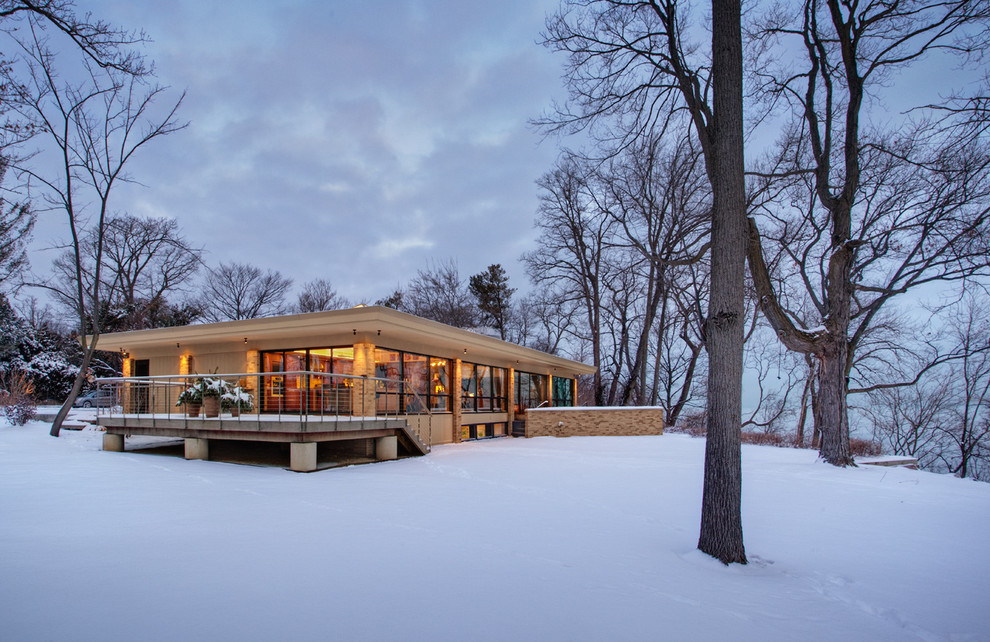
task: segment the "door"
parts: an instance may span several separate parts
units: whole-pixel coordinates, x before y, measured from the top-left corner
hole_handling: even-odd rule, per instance
[[[150,389],[151,383],[148,381],[144,381],[137,384],[137,388],[135,398],[135,407],[134,412],[141,413],[149,413],[149,407]],[[146,377],[150,376],[150,361],[146,359],[141,360],[135,360],[133,372],[135,377]]]

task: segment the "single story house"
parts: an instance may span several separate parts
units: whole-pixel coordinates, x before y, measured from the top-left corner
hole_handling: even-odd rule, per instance
[[[100,417],[100,422],[120,443],[104,441],[109,450],[122,449],[124,434],[196,435],[191,449],[204,455],[210,438],[316,443],[332,439],[386,437],[396,429],[367,423],[385,418],[413,424],[414,434],[398,443],[414,451],[417,438],[426,451],[433,445],[511,434],[514,422],[524,422],[528,408],[574,406],[577,376],[594,373],[592,366],[384,307],[360,306],[348,309],[265,318],[104,334],[99,338],[98,349],[120,352],[123,358],[122,416]],[[176,411],[177,395],[200,375],[224,380],[249,396],[251,418],[218,416],[211,425],[188,412]],[[277,418],[318,416],[335,422],[334,428],[306,426],[289,435],[265,422]],[[377,441],[387,451],[395,449],[395,441]],[[315,445],[307,450],[306,459],[315,459]],[[340,424],[342,416],[353,422]]]

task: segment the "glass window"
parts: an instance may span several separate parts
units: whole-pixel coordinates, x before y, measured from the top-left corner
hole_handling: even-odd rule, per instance
[[[450,411],[449,363],[446,359],[430,358],[430,385],[429,389],[430,407],[431,411]]]
[[[332,372],[332,349],[315,349],[309,351],[309,365],[308,370],[315,372],[326,373]]]
[[[398,382],[402,381],[402,362],[398,351],[375,349],[375,378],[392,379],[396,383],[377,381],[377,407],[379,414],[398,414],[401,410],[401,397],[402,385]]]
[[[461,370],[462,402],[462,409],[468,411],[491,412],[503,412],[506,407],[506,393],[507,369],[478,364],[462,363]]]
[[[403,353],[403,379],[405,383],[403,408],[405,412],[415,413],[425,411],[428,394],[429,372],[428,358],[422,355]]]
[[[345,348],[334,348],[332,352],[332,372],[338,374],[353,375],[354,370],[353,366],[354,360],[354,353],[353,348],[347,347]]]
[[[520,413],[529,408],[535,408],[547,401],[547,376],[522,372],[516,372],[516,412]]]
[[[475,376],[475,368],[474,364],[462,363],[461,368],[462,408],[462,409],[472,411],[476,410],[477,384],[477,380]]]
[[[572,392],[573,388],[573,380],[568,378],[560,377],[553,377],[553,405],[560,407],[569,407],[574,405]]]
[[[506,392],[507,370],[503,368],[492,368],[492,392],[493,396],[492,407],[494,411],[504,412],[506,410],[507,396]]]
[[[477,383],[477,395],[478,399],[477,404],[477,410],[482,411],[492,411],[492,383],[491,370],[490,366],[478,365],[475,368]]]

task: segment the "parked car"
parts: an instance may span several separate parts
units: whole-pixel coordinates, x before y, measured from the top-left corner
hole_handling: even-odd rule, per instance
[[[116,404],[115,396],[111,390],[105,389],[95,389],[79,395],[73,404],[73,407],[81,408],[100,407],[109,407]]]

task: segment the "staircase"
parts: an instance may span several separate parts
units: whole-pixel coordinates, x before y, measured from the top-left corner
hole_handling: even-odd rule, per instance
[[[429,453],[431,449],[429,445],[422,438],[417,431],[410,426],[408,422],[403,422],[401,429],[397,433],[404,447],[413,455],[425,455]]]

